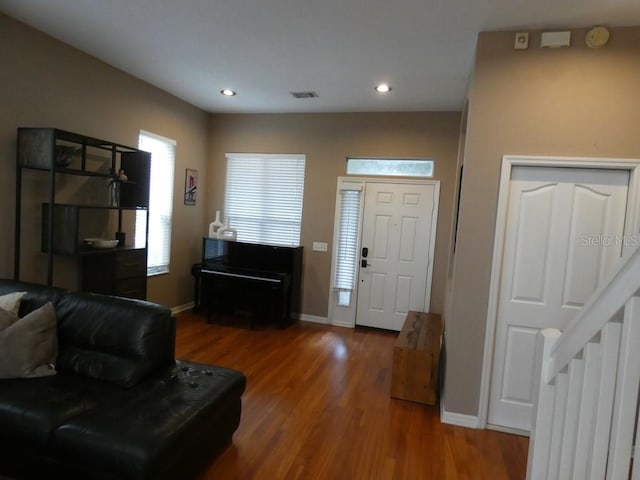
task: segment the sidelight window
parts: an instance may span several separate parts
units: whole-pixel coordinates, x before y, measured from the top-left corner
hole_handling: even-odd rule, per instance
[[[352,185],[344,184],[338,189],[338,224],[335,265],[334,296],[336,305],[350,307],[356,285],[356,277],[358,256],[359,229],[361,208],[362,186],[356,184]]]

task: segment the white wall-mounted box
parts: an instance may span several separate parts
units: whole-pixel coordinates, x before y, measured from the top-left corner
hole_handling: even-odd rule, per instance
[[[571,31],[566,31],[564,32],[546,32],[542,33],[541,38],[541,42],[540,46],[543,48],[552,48],[569,47],[571,40]]]

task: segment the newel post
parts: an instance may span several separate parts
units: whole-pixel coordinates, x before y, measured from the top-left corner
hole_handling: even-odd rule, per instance
[[[547,476],[547,470],[549,459],[549,449],[551,442],[555,393],[555,384],[547,382],[547,373],[551,359],[551,351],[553,346],[562,333],[556,329],[544,329],[537,334],[536,352],[534,369],[534,377],[536,381],[537,392],[534,392],[533,398],[538,398],[534,404],[527,465],[527,480],[545,480]]]
[[[609,449],[610,454],[607,470],[607,478],[619,479],[628,479],[631,460],[638,403],[638,386],[640,382],[640,351],[637,346],[640,342],[640,297],[633,297],[625,304],[623,320],[613,416]]]

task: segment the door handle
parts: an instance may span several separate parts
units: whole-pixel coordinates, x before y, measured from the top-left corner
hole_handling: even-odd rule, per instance
[[[362,259],[361,262],[361,266],[362,268],[366,268],[368,265],[368,264],[366,259]]]

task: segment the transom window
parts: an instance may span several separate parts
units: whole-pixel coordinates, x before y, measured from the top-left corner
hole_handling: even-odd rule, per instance
[[[433,177],[434,165],[433,160],[427,159],[377,158],[347,158],[347,174],[362,175],[399,176],[428,178]]]

